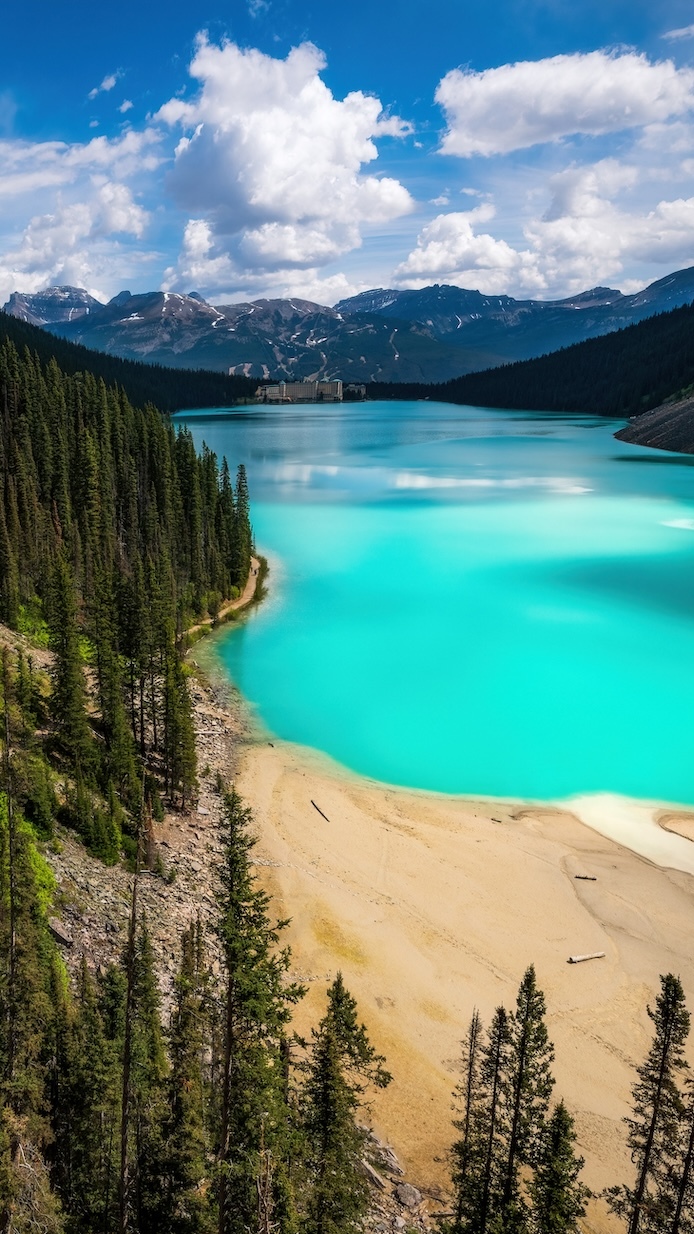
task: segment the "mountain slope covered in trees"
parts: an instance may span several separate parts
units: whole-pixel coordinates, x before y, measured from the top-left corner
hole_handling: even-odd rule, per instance
[[[336,980],[313,1049],[305,1049],[306,1095],[299,1115],[289,1075],[288,1020],[302,989],[286,980],[290,957],[252,868],[249,814],[234,792],[222,786],[225,822],[215,938],[206,938],[195,921],[182,931],[180,967],[170,1025],[164,1025],[149,924],[137,904],[140,870],[162,875],[152,860],[152,816],[160,813],[162,796],[184,809],[196,786],[196,753],[185,652],[185,628],[242,589],[249,572],[252,536],[245,473],[240,466],[235,480],[208,450],[197,455],[188,431],[176,432],[154,407],[134,408],[122,391],[85,372],[70,376],[5,340],[0,347],[0,620],[51,651],[50,676],[38,668],[30,652],[2,650],[0,697],[2,761],[0,775],[0,1229],[17,1234],[87,1234],[134,1231],[140,1234],[239,1234],[298,1230],[299,1204],[316,1216],[303,1228],[319,1233],[329,1212],[339,1223],[362,1215],[363,1188],[324,1186],[334,1164],[334,1139],[341,1170],[354,1179],[365,1136],[355,1121],[365,1080],[389,1080],[356,1017],[355,1004]],[[54,884],[38,843],[55,843],[58,824],[74,828],[87,847],[108,863],[126,861],[133,870],[130,924],[124,948],[96,975],[85,957],[75,986],[70,985],[48,924]],[[325,1094],[340,1103],[326,1119]],[[318,1042],[329,1043],[328,1058],[319,1058]]]
[[[69,788],[64,807],[89,844],[114,858],[120,849],[120,814],[138,808],[143,767],[150,758],[160,759],[166,792],[185,795],[194,782],[194,751],[180,641],[185,626],[243,588],[250,568],[251,533],[245,473],[240,468],[235,490],[226,462],[220,471],[214,454],[197,455],[190,434],[176,431],[153,406],[134,408],[121,388],[108,386],[91,373],[64,374],[52,358],[46,365],[5,338],[0,345],[0,621],[45,636],[56,655],[50,707],[55,750],[67,776]],[[95,678],[98,722],[95,728],[88,710],[83,668],[84,639]]]
[[[575,412],[614,417],[638,415],[694,384],[694,306],[689,305],[662,314],[606,336],[589,340],[539,358],[463,376],[439,385],[391,385],[372,383],[369,387],[370,397],[436,398],[451,402],[494,407]]]
[[[71,375],[81,372],[88,372],[110,385],[117,384],[124,390],[132,403],[143,407],[145,403],[153,403],[163,412],[193,408],[227,406],[254,395],[257,383],[244,376],[228,376],[224,373],[182,368],[171,369],[94,351],[80,344],[61,339],[32,324],[0,311],[0,342],[10,340],[19,351],[26,347],[45,363],[54,358],[64,373]]]

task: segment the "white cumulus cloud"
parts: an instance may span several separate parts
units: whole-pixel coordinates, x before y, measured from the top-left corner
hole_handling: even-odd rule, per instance
[[[694,104],[694,70],[676,67],[671,60],[653,62],[645,55],[630,51],[615,53],[600,50],[586,53],[567,54],[536,61],[517,62],[479,72],[458,68],[447,73],[436,88],[436,100],[446,112],[447,128],[441,147],[443,153],[463,157],[503,154],[579,134],[596,136],[663,122],[688,112]]]
[[[113,260],[112,237],[127,234],[139,240],[143,236],[148,215],[134,200],[128,186],[108,180],[96,185],[91,199],[60,206],[48,214],[33,216],[27,225],[16,248],[6,251],[0,258],[0,293],[8,294],[13,290],[36,291],[50,284],[68,284],[92,288],[108,269]]]
[[[326,63],[321,52],[308,42],[293,49],[285,59],[276,59],[255,49],[244,50],[230,42],[217,47],[201,35],[189,72],[201,85],[192,102],[174,98],[161,108],[156,118],[183,130],[169,184],[177,200],[191,215],[181,258],[181,279],[190,267],[192,238],[199,235],[205,221],[205,257],[211,280],[197,280],[208,287],[224,269],[236,271],[238,287],[254,272],[319,268],[360,244],[365,226],[383,224],[408,212],[414,203],[399,180],[362,172],[378,158],[377,137],[406,135],[410,128],[397,117],[384,114],[380,100],[357,90],[338,100],[320,77]]]
[[[76,183],[83,177],[98,173],[108,174],[118,179],[155,169],[161,160],[155,149],[161,135],[151,127],[139,132],[131,130],[118,138],[96,137],[86,143],[34,142],[19,140],[0,141],[0,197],[8,198]]]
[[[501,293],[520,285],[542,287],[541,276],[537,273],[534,256],[530,251],[519,252],[504,240],[496,238],[486,231],[478,232],[479,226],[490,222],[496,213],[492,204],[485,203],[469,211],[458,211],[438,215],[421,230],[415,248],[395,272],[396,284],[401,287],[417,287],[433,282],[442,282],[470,288],[479,288],[489,294]]]
[[[486,203],[473,210],[438,215],[421,230],[414,248],[394,272],[398,286],[415,287],[436,281],[476,289],[488,294],[539,295],[544,298],[571,295],[608,280],[631,291],[648,280],[628,277],[632,270],[654,268],[653,279],[668,270],[694,264],[694,197],[653,198],[653,204],[645,207],[632,197],[643,192],[643,173],[635,166],[609,158],[587,166],[570,166],[550,177],[548,184],[550,199],[544,213],[528,217],[523,227],[523,244],[513,244],[493,231],[494,208]]]
[[[161,135],[151,127],[139,132],[130,131],[117,138],[98,137],[84,143],[0,141],[0,296],[3,300],[14,290],[33,291],[57,281],[94,287],[109,285],[124,265],[123,243],[142,241],[150,215],[136,199],[128,179],[141,183],[144,173],[156,170],[162,159],[157,147]]]
[[[694,264],[694,198],[661,199],[648,209],[631,209],[619,201],[620,192],[636,184],[635,168],[620,165],[617,160],[608,159],[589,167],[569,168],[553,177],[551,183],[554,192],[550,206],[542,218],[531,220],[525,227],[525,237],[549,286],[563,285],[574,291],[609,278],[617,280],[624,269],[635,265],[656,264],[667,270]]]

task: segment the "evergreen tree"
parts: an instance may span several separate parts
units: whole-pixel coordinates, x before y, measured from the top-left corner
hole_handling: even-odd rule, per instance
[[[164,1137],[165,1187],[163,1225],[168,1234],[201,1234],[212,1229],[212,1216],[205,1192],[205,1183],[209,1173],[206,1109],[207,1085],[203,1058],[210,1045],[208,999],[208,972],[206,968],[201,924],[199,920],[184,931],[181,938],[181,962],[175,986],[175,1001],[170,1030],[170,1069]]]
[[[169,652],[165,685],[166,697],[166,752],[167,784],[172,800],[179,794],[182,809],[197,784],[197,761],[192,703],[185,669],[175,649],[171,648]]]
[[[224,795],[225,831],[218,930],[224,964],[222,1100],[218,1149],[218,1234],[244,1234],[257,1228],[261,1204],[268,1222],[274,1222],[280,1234],[289,1234],[291,1205],[287,1192],[286,1163],[290,1120],[282,1059],[285,1030],[293,1005],[303,992],[299,986],[285,983],[290,954],[277,948],[284,923],[271,921],[269,897],[259,888],[251,868],[251,855],[255,842],[251,833],[252,815],[233,788]]]
[[[384,1060],[371,1045],[364,1025],[358,1022],[356,1002],[345,988],[342,977],[339,973],[328,992],[328,1011],[314,1034],[308,1077],[301,1097],[304,1104],[303,1126],[307,1141],[307,1162],[308,1190],[302,1227],[306,1234],[348,1234],[359,1229],[368,1209],[369,1191],[361,1164],[368,1134],[355,1121],[367,1083],[384,1088],[392,1078],[383,1066]]]
[[[461,1116],[454,1120],[454,1126],[459,1133],[459,1138],[454,1144],[451,1151],[452,1165],[452,1179],[455,1195],[455,1218],[452,1227],[454,1234],[462,1234],[479,1218],[481,1205],[482,1155],[484,1144],[481,1125],[483,1116],[484,1092],[481,1075],[483,1040],[483,1031],[479,1014],[476,1009],[473,1014],[463,1048],[462,1080],[456,1091],[456,1097],[462,1106]]]
[[[132,1225],[133,1202],[133,1187],[131,1153],[133,1047],[135,1007],[139,856],[139,834],[135,871],[132,885],[129,928],[122,966],[124,980],[121,987],[125,996],[121,1006],[114,1005],[114,1028],[120,1029],[122,1020],[122,1051],[118,1199],[118,1234],[126,1234]],[[116,995],[120,992],[117,984],[111,981],[111,988]]]
[[[473,1176],[467,1183],[470,1193],[466,1198],[467,1223],[462,1229],[471,1234],[486,1234],[500,1210],[503,1191],[503,1175],[505,1147],[503,1112],[503,1094],[511,1037],[511,1029],[508,1013],[501,1005],[495,1012],[483,1052],[480,1073],[482,1096],[473,1133],[480,1141],[480,1182]],[[476,1198],[479,1188],[479,1204]]]
[[[112,782],[116,786],[123,801],[135,809],[139,781],[132,734],[129,727],[125,708],[121,662],[118,652],[115,597],[101,570],[96,569],[94,595],[91,607],[91,633],[96,656],[97,683],[106,749],[102,779],[104,783]]]
[[[232,581],[242,592],[249,575],[253,537],[251,527],[249,497],[246,473],[244,465],[240,463],[237,473],[235,500],[235,517],[232,544],[231,563]]]
[[[313,1047],[312,1068],[303,1098],[306,1104],[303,1123],[309,1146],[307,1163],[308,1193],[302,1229],[308,1234],[344,1234],[359,1229],[368,1206],[369,1188],[359,1164],[365,1149],[366,1135],[356,1124],[358,1100],[344,1073],[344,1060],[334,1025],[328,1023],[322,1025]]]
[[[577,1234],[579,1218],[583,1216],[589,1191],[578,1179],[585,1160],[576,1156],[574,1122],[564,1104],[561,1100],[554,1109],[544,1131],[538,1153],[535,1171],[529,1188],[532,1205],[531,1234]]]
[[[690,1078],[687,1083],[687,1099],[680,1126],[679,1151],[674,1164],[659,1181],[665,1194],[660,1206],[667,1214],[667,1223],[665,1227],[667,1234],[694,1234],[694,1084]]]
[[[0,791],[0,1022],[0,1229],[27,1232],[38,1227],[55,1234],[61,1229],[58,1203],[51,1187],[46,1155],[50,1137],[50,1085],[58,1019],[55,992],[55,950],[47,928],[46,911],[51,885],[50,872],[36,850],[30,830],[15,808],[11,752],[10,694],[11,688],[7,655],[5,651],[3,670],[4,741],[2,780]]]
[[[156,974],[151,938],[144,914],[140,919],[135,943],[132,1010],[133,1018],[130,1073],[133,1144],[132,1172],[134,1225],[139,1234],[161,1234],[164,1203],[161,1184],[164,1164],[163,1128],[166,1116],[166,1080],[168,1068],[161,1024],[161,1000]]]
[[[19,578],[16,559],[12,546],[7,526],[5,514],[5,502],[0,492],[0,619],[12,627],[16,625],[19,614]]]
[[[93,748],[86,706],[86,687],[82,665],[73,578],[71,570],[63,555],[59,553],[53,573],[49,620],[52,650],[54,654],[53,685],[50,708],[60,746],[69,759],[72,767],[86,775],[92,764]]]
[[[505,1231],[524,1230],[527,1226],[527,1212],[520,1188],[520,1167],[536,1165],[554,1080],[550,1070],[554,1052],[548,1037],[544,1016],[546,1008],[544,996],[538,988],[534,965],[526,970],[519,989],[515,1011],[510,1020],[508,1070],[503,1082],[504,1112],[507,1140],[501,1203],[501,1228]]]
[[[119,1106],[119,1064],[117,1048],[106,1037],[94,981],[83,958],[81,965],[73,1014],[70,1021],[69,1042],[64,1054],[64,1072],[59,1099],[54,1100],[54,1170],[62,1202],[69,1215],[69,1228],[82,1234],[95,1230],[109,1231],[114,1228],[115,1217],[117,1166],[116,1159]]]
[[[36,705],[37,701],[32,678],[31,664],[20,649],[17,655],[15,693],[21,713],[26,736],[30,737],[36,728],[38,721]]]
[[[637,1070],[638,1078],[633,1090],[633,1114],[626,1121],[631,1155],[637,1171],[633,1186],[622,1186],[611,1188],[607,1195],[612,1210],[627,1220],[628,1234],[661,1234],[666,1227],[665,1197],[658,1182],[674,1165],[678,1151],[678,1134],[683,1113],[683,1103],[677,1082],[678,1074],[685,1068],[684,1047],[689,1032],[690,1018],[681,981],[671,973],[660,977],[661,989],[653,1008],[648,1007],[648,1014],[655,1028],[654,1037],[646,1059]]]

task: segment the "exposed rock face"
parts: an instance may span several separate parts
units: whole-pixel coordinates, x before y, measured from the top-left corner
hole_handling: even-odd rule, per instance
[[[197,809],[187,813],[168,813],[163,823],[154,825],[155,840],[164,876],[142,872],[137,895],[150,925],[165,1007],[169,1003],[180,958],[180,933],[199,915],[204,925],[212,926],[216,872],[221,851],[219,828],[222,802],[214,787],[217,769],[229,776],[233,769],[240,724],[228,713],[218,707],[212,690],[192,680],[199,761],[206,774],[200,777],[201,788]],[[49,845],[46,854],[58,882],[60,916],[51,920],[50,927],[69,969],[77,971],[84,956],[94,971],[118,959],[126,940],[133,875],[120,866],[108,867],[90,855],[70,832],[63,832],[54,851]],[[206,930],[208,944],[214,947],[214,932]]]
[[[395,1194],[396,1198],[401,1205],[408,1209],[414,1209],[419,1207],[422,1202],[422,1195],[420,1191],[409,1183],[399,1183],[395,1189]]]
[[[43,292],[32,294],[12,293],[3,310],[13,316],[37,326],[45,326],[60,323],[71,323],[87,316],[92,312],[104,307],[102,303],[90,295],[86,290],[69,286],[49,288]]]
[[[634,444],[683,453],[694,454],[694,395],[684,399],[664,404],[632,419],[628,425],[616,433],[614,437]]]
[[[368,1154],[371,1164],[365,1162],[366,1173],[372,1183],[373,1197],[367,1227],[374,1234],[383,1234],[387,1231],[400,1231],[411,1230],[423,1233],[436,1228],[432,1220],[433,1215],[442,1215],[445,1207],[442,1196],[430,1195],[426,1201],[420,1190],[411,1184],[400,1180],[403,1172],[392,1149],[381,1143],[372,1132],[369,1137]]]
[[[123,293],[87,316],[40,321],[37,306],[33,317],[28,317],[35,297],[13,295],[4,310],[91,348],[128,359],[160,363],[170,367],[227,371],[257,379],[342,379],[346,381],[431,381],[451,378],[470,366],[459,350],[435,339],[430,328],[415,321],[400,322],[372,315],[344,317],[336,310],[299,299],[259,301],[215,307],[195,295],[153,292],[142,295]]]
[[[376,289],[341,301],[334,307],[343,314],[367,313],[405,320],[417,320],[431,329],[434,338],[452,345],[478,349],[480,355],[495,353],[498,357],[492,364],[533,357],[634,323],[647,317],[694,301],[694,267],[671,274],[633,295],[625,296],[617,290],[600,286],[560,301],[517,300],[509,296],[489,296],[479,292],[446,285],[436,285],[415,290]]]

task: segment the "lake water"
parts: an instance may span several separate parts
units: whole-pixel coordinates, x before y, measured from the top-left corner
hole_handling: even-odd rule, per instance
[[[648,450],[614,441],[615,423],[588,417],[495,411],[427,402],[376,402],[337,406],[305,406],[184,413],[175,418],[234,466],[242,460],[248,468],[256,542],[271,564],[268,601],[219,640],[222,662],[269,732],[320,749],[353,770],[386,782],[448,792],[549,799],[594,792],[694,803],[694,458]]]

